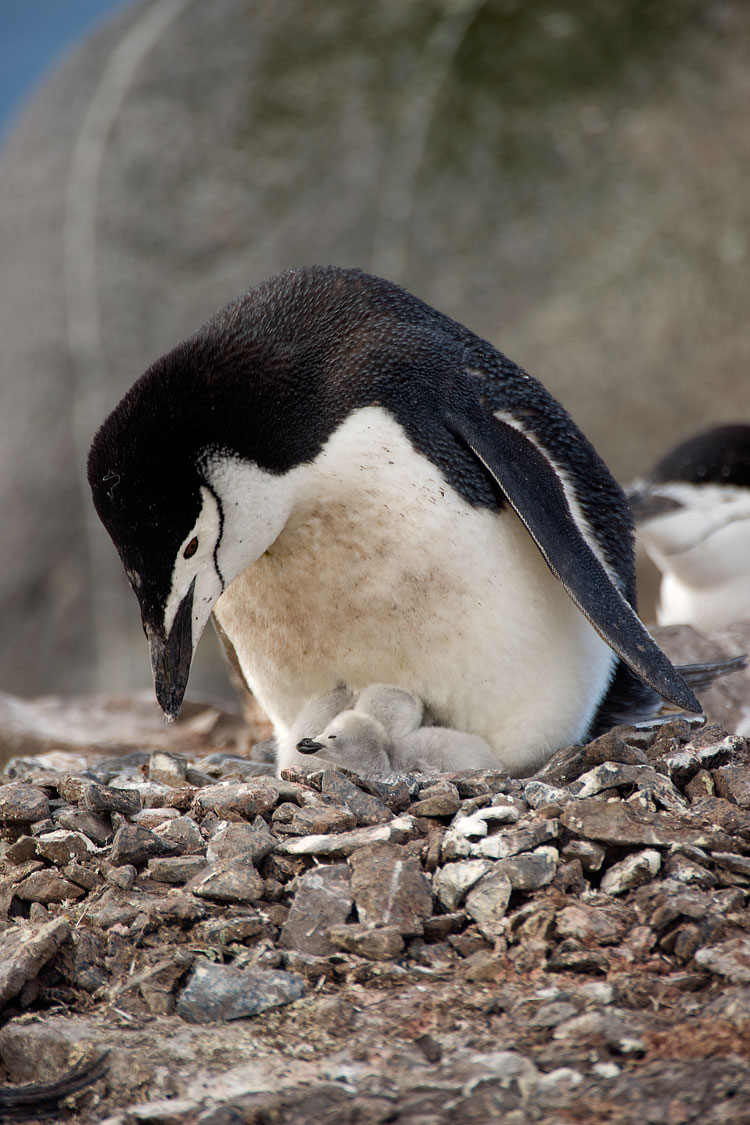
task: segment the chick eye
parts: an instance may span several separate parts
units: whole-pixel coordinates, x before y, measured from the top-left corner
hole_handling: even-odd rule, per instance
[[[186,546],[183,552],[183,558],[188,559],[192,557],[196,552],[198,547],[199,541],[197,537],[193,537]]]
[[[334,734],[329,734],[328,736],[329,740],[335,740],[337,736]]]

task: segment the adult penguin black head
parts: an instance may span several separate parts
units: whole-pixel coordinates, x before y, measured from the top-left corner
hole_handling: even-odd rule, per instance
[[[214,607],[221,634],[248,684],[274,721],[282,766],[295,759],[289,731],[304,702],[345,682],[355,693],[374,681],[398,684],[423,699],[436,722],[483,736],[513,772],[527,772],[555,750],[653,703],[655,693],[688,710],[700,710],[696,699],[635,615],[630,513],[623,494],[572,420],[541,385],[482,340],[391,283],[351,270],[313,266],[270,279],[223,308],[189,340],[151,366],[106,420],[91,446],[89,477],[98,513],[119,551],[140,606],[151,649],[156,694],[168,718],[179,713],[193,650]]]

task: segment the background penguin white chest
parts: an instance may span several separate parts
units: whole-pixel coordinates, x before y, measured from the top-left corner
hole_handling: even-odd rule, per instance
[[[234,647],[246,681],[275,724],[282,766],[296,760],[289,727],[310,697],[329,692],[342,680],[356,692],[374,682],[400,684],[423,699],[436,722],[485,737],[510,772],[531,772],[555,747],[581,739],[611,679],[615,658],[552,575],[522,524],[508,506],[500,511],[472,507],[449,486],[439,469],[415,449],[397,422],[381,408],[369,407],[351,414],[331,437],[314,462],[293,471],[299,478],[298,496],[284,530],[268,550],[230,585],[215,606],[215,615]]]

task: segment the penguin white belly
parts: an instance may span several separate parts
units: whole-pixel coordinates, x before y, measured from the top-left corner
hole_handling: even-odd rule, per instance
[[[500,512],[471,507],[446,481],[439,469],[413,447],[396,421],[379,407],[369,407],[348,416],[305,472],[305,482],[287,525],[271,547],[230,585],[215,606],[216,617],[232,643],[248,684],[276,727],[281,767],[298,760],[289,728],[309,698],[327,693],[342,681],[356,692],[374,682],[401,685],[422,698],[436,723],[480,735],[494,748],[498,763],[517,775],[531,772],[557,747],[575,742],[584,735],[613,674],[615,658],[549,570],[523,525],[508,505]]]

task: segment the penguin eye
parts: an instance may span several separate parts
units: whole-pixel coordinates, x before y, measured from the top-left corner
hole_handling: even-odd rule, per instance
[[[196,552],[198,547],[199,541],[197,537],[193,537],[186,546],[183,552],[183,558],[188,559],[192,557]]]

